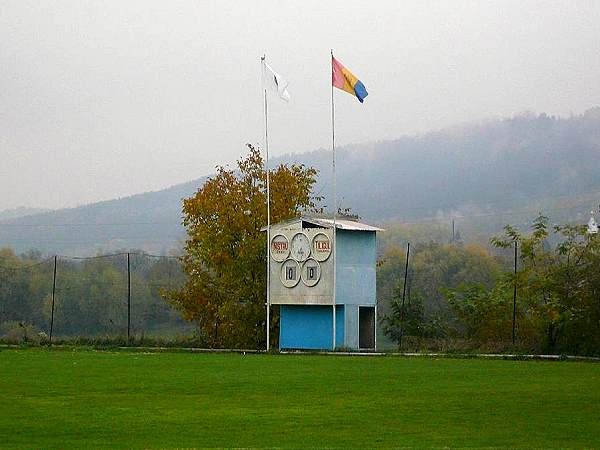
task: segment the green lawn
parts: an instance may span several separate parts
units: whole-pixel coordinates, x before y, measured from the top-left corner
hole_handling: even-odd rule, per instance
[[[108,352],[84,350],[0,349],[0,446],[24,448],[80,448],[265,447],[479,446],[524,447],[600,447],[600,363],[541,362],[375,357]]]

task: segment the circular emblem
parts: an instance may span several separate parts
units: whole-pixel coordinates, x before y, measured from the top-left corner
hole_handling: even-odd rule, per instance
[[[271,238],[270,250],[272,259],[278,262],[282,262],[288,257],[289,253],[289,242],[286,236],[282,234],[277,234]]]
[[[321,268],[319,262],[312,258],[308,258],[304,263],[302,267],[301,277],[304,284],[309,287],[315,286],[319,282],[321,274]]]
[[[299,232],[294,235],[291,240],[291,257],[295,259],[296,261],[301,262],[305,261],[309,257],[311,249],[310,241],[306,234]]]
[[[326,234],[322,233],[318,233],[313,237],[312,246],[312,254],[315,259],[320,262],[326,261],[329,257],[332,251],[332,247],[330,238]]]
[[[280,278],[283,285],[288,288],[292,288],[297,285],[300,279],[300,267],[298,262],[292,259],[288,259],[282,264],[281,269]]]

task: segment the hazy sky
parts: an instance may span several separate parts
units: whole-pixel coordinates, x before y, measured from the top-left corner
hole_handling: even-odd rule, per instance
[[[466,121],[511,115],[527,110],[567,116],[600,104],[600,1],[414,1],[200,1],[2,1],[0,10],[0,209],[22,206],[55,207],[70,206],[158,189],[207,174],[218,164],[231,163],[245,151],[244,142],[262,142],[263,124],[259,58],[265,51],[272,66],[290,81],[291,103],[270,102],[270,130],[272,155],[330,147],[330,50],[364,82],[370,94],[363,105],[342,91],[336,91],[336,133],[339,144],[395,138]]]

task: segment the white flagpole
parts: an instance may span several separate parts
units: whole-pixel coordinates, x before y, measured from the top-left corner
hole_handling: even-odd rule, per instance
[[[336,175],[335,152],[335,120],[334,97],[333,74],[333,51],[331,48],[331,67],[332,79],[330,80],[331,86],[331,111],[332,133],[332,156],[333,200],[333,265],[333,297],[332,302],[333,318],[333,335],[332,339],[333,343],[333,349],[335,352],[336,344],[336,283],[337,263],[336,254],[337,244],[336,240],[337,230],[336,226],[337,204]]]
[[[268,121],[268,114],[267,91],[264,82],[264,67],[266,55],[261,58],[261,79],[264,98],[264,112],[265,134],[266,171],[267,210],[267,232],[266,257],[267,261],[266,292],[266,347],[267,353],[270,349],[270,184],[269,161]]]

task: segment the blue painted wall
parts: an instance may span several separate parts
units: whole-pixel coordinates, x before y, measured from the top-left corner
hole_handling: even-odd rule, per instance
[[[341,346],[345,346],[345,319],[344,321],[345,313],[345,307],[342,305],[336,305],[336,348]]]
[[[359,345],[358,326],[358,320],[359,322],[358,313],[358,305],[347,305],[345,308],[345,331],[346,329],[345,337],[346,339],[345,346],[354,349],[358,349]]]
[[[337,246],[336,256],[337,260],[337,279],[336,304],[361,305],[375,305],[376,301],[376,233],[355,231],[338,230],[336,238]]]
[[[279,343],[280,349],[317,349],[332,350],[332,311],[331,306],[305,305],[280,305],[280,336]],[[344,306],[337,305],[336,310],[336,347],[344,346],[345,319],[344,321]]]

